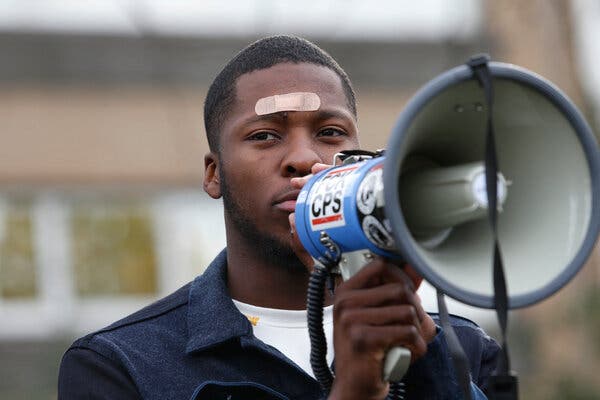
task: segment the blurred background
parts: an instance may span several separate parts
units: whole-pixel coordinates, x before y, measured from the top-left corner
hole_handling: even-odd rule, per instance
[[[521,65],[553,81],[578,105],[597,134],[600,128],[600,3],[595,0],[513,0],[491,1],[464,0],[378,1],[339,0],[301,1],[277,0],[221,1],[215,0],[0,0],[0,269],[0,399],[56,399],[56,378],[61,355],[75,338],[103,326],[178,288],[198,274],[224,245],[221,203],[207,197],[201,189],[204,155],[207,151],[202,112],[205,90],[222,66],[241,48],[260,37],[280,33],[296,34],[314,41],[333,55],[349,74],[357,89],[362,147],[369,149],[384,147],[393,123],[408,99],[426,82],[478,52],[489,52],[495,60]],[[600,256],[596,250],[583,270],[564,290],[539,305],[511,313],[509,341],[523,399],[600,399],[600,333]],[[451,303],[450,311],[469,316],[497,336],[495,314]],[[433,290],[426,287],[422,293],[427,308],[435,312]]]

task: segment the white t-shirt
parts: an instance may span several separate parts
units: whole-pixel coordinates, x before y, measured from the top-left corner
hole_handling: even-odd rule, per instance
[[[258,307],[233,300],[239,311],[247,317],[252,324],[254,335],[263,342],[277,349],[294,362],[310,375],[314,377],[310,362],[310,341],[308,331],[307,310],[287,310]],[[327,343],[327,361],[330,366],[333,359],[333,306],[324,307],[323,325]]]

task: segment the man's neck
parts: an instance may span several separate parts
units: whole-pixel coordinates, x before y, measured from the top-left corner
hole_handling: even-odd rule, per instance
[[[282,309],[306,309],[306,297],[309,275],[309,271],[284,265],[278,265],[272,260],[263,259],[250,245],[237,240],[235,246],[228,246],[227,256],[228,272],[228,287],[232,298],[248,304],[263,307]]]

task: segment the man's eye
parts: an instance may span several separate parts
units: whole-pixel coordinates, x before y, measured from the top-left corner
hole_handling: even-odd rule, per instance
[[[345,134],[347,133],[340,129],[334,128],[325,128],[318,132],[318,136],[331,137],[342,136],[347,135]]]
[[[280,137],[271,132],[265,131],[261,131],[255,133],[248,137],[249,140],[260,141],[274,140],[279,138]]]

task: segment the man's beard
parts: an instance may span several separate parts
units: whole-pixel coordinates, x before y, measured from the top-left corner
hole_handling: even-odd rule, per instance
[[[239,203],[236,198],[231,192],[227,180],[226,175],[221,166],[220,183],[224,206],[225,211],[235,227],[246,240],[250,244],[249,248],[258,256],[267,263],[280,268],[284,267],[296,272],[306,272],[307,268],[302,263],[293,250],[289,242],[284,242],[268,232],[261,232],[253,221],[248,218],[248,214]]]

